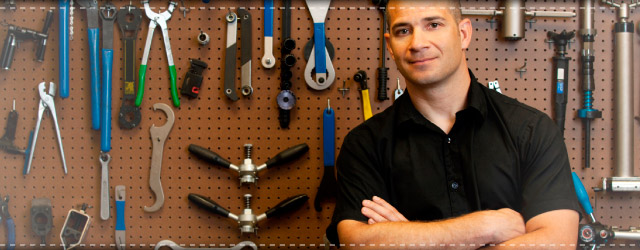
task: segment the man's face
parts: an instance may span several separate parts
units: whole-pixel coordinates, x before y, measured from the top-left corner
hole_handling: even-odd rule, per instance
[[[389,12],[390,30],[387,36],[389,50],[400,71],[407,80],[415,84],[424,86],[443,81],[461,67],[464,59],[463,50],[468,47],[470,32],[465,31],[466,25],[470,25],[469,20],[463,20],[459,25],[449,10],[450,6],[446,1],[389,1]]]

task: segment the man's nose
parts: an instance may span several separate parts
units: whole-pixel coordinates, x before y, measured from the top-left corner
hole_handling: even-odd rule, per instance
[[[415,29],[413,33],[412,34],[409,49],[413,51],[419,51],[427,48],[430,46],[430,42],[428,34],[424,31],[420,29]]]

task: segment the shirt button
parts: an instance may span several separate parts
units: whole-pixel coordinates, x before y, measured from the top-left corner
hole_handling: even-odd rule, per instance
[[[447,143],[450,144],[451,142],[451,138],[449,137],[447,137]]]
[[[458,183],[454,181],[453,183],[452,181],[451,187],[453,190],[457,190],[459,186],[459,185]]]

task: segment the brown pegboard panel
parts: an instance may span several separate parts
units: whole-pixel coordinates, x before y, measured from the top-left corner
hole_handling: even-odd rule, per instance
[[[379,65],[381,16],[369,1],[333,0],[326,24],[327,36],[336,47],[336,57],[333,61],[337,76],[336,81],[327,91],[317,91],[307,88],[302,76],[306,63],[301,49],[312,37],[312,22],[304,1],[294,0],[292,35],[298,47],[292,52],[298,59],[293,71],[293,90],[298,98],[289,130],[278,127],[276,98],[280,81],[279,63],[272,69],[264,69],[260,63],[263,52],[263,1],[248,1],[213,1],[207,5],[199,1],[185,1],[191,9],[185,16],[178,9],[168,23],[179,87],[189,66],[189,58],[200,58],[210,65],[204,73],[203,87],[197,99],[181,98],[181,108],[173,108],[177,119],[164,148],[162,178],[165,195],[165,206],[157,213],[143,213],[142,206],[151,205],[155,200],[148,183],[152,147],[148,130],[152,124],[163,125],[167,117],[160,111],[153,111],[152,104],[159,102],[170,104],[169,82],[165,52],[160,32],[156,30],[150,53],[141,124],[132,130],[121,130],[116,123],[122,96],[122,46],[119,29],[115,27],[113,87],[112,142],[110,173],[111,204],[113,208],[113,186],[127,185],[126,209],[127,243],[146,249],[164,238],[183,244],[229,246],[248,239],[266,247],[319,247],[334,204],[325,204],[321,213],[314,212],[312,201],[322,176],[322,113],[329,97],[336,114],[336,143],[338,151],[345,135],[363,121],[360,95],[352,76],[360,68],[368,73],[373,112],[377,113],[391,105],[391,101],[379,102],[376,98],[376,69]],[[11,196],[10,211],[17,224],[17,244],[39,244],[39,238],[31,231],[29,209],[32,198],[50,197],[53,207],[54,225],[46,243],[59,244],[59,234],[68,210],[83,202],[90,204],[91,228],[84,242],[88,247],[114,244],[115,208],[111,209],[112,220],[102,221],[99,217],[100,166],[99,161],[99,132],[90,129],[88,52],[85,12],[76,8],[74,12],[74,39],[71,43],[71,93],[68,99],[55,99],[69,172],[64,176],[50,115],[43,120],[31,174],[22,176],[24,157],[2,153],[0,194]],[[597,197],[596,214],[603,223],[626,228],[639,225],[640,216],[635,212],[640,205],[638,194],[596,194],[589,188],[599,186],[600,178],[612,176],[613,128],[613,38],[611,30],[616,18],[616,10],[596,3],[596,75],[595,108],[603,110],[603,118],[592,122],[592,169],[583,169],[583,141],[582,121],[575,117],[576,110],[582,107],[579,64],[580,38],[570,46],[570,87],[565,136],[573,170],[581,176],[593,200]],[[471,17],[474,27],[473,40],[467,55],[469,65],[481,82],[499,80],[503,93],[552,115],[552,58],[555,50],[545,43],[546,31],[578,30],[579,20],[538,18],[532,26],[527,25],[526,38],[517,42],[508,42],[498,38],[499,23],[491,27],[484,17]],[[11,70],[0,72],[0,115],[4,126],[14,98],[19,116],[15,145],[26,148],[29,132],[35,125],[38,100],[36,85],[44,80],[58,83],[58,26],[56,2],[43,1],[19,1],[16,12],[0,10],[0,21],[40,30],[47,10],[56,9],[44,63],[34,62],[33,42],[24,42],[16,52]],[[224,55],[226,29],[225,14],[240,7],[246,7],[253,16],[253,97],[231,102],[223,95]],[[258,235],[240,236],[235,222],[207,212],[189,203],[185,197],[191,192],[208,196],[236,214],[245,206],[242,197],[245,193],[253,194],[253,211],[260,214],[287,197],[305,193],[312,199],[300,209],[289,215],[261,222]],[[243,144],[253,144],[252,160],[259,165],[280,151],[303,141],[309,144],[311,150],[300,159],[286,165],[260,172],[258,185],[239,187],[236,173],[204,162],[190,155],[186,149],[190,143],[207,147],[238,165],[244,157]],[[528,9],[562,9],[576,12],[580,1],[538,1],[526,2]],[[275,9],[274,53],[278,59],[281,40],[281,9]],[[140,63],[149,21],[144,17],[138,34],[136,64]],[[390,97],[400,76],[392,60],[388,57]],[[464,7],[498,7],[498,1],[470,1],[462,1]],[[199,46],[194,38],[201,30],[212,36],[208,46]],[[167,7],[167,1],[151,1],[157,12]],[[338,90],[344,80],[351,90],[344,97]],[[521,76],[514,70],[527,62],[527,72]],[[113,1],[119,8],[130,1]],[[240,64],[238,59],[237,84],[239,90]],[[0,234],[0,245],[6,241],[4,234]],[[282,6],[281,1],[275,1],[276,8]],[[7,35],[4,27],[0,36]]]

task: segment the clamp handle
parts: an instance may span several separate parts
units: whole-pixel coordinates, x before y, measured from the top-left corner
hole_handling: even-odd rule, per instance
[[[265,164],[268,168],[283,164],[290,161],[295,159],[307,152],[309,150],[309,146],[305,143],[303,143],[289,148],[279,153],[275,156],[269,159]]]
[[[297,209],[305,203],[309,198],[306,194],[295,195],[284,200],[279,203],[274,207],[265,212],[267,218],[272,218],[287,213],[291,212]]]
[[[198,157],[210,163],[228,168],[230,168],[231,163],[217,154],[207,149],[200,146],[194,144],[190,144],[188,148],[189,151]]]
[[[225,217],[228,217],[230,213],[228,210],[222,207],[215,202],[208,198],[198,194],[191,193],[187,196],[189,200],[202,208]]]

